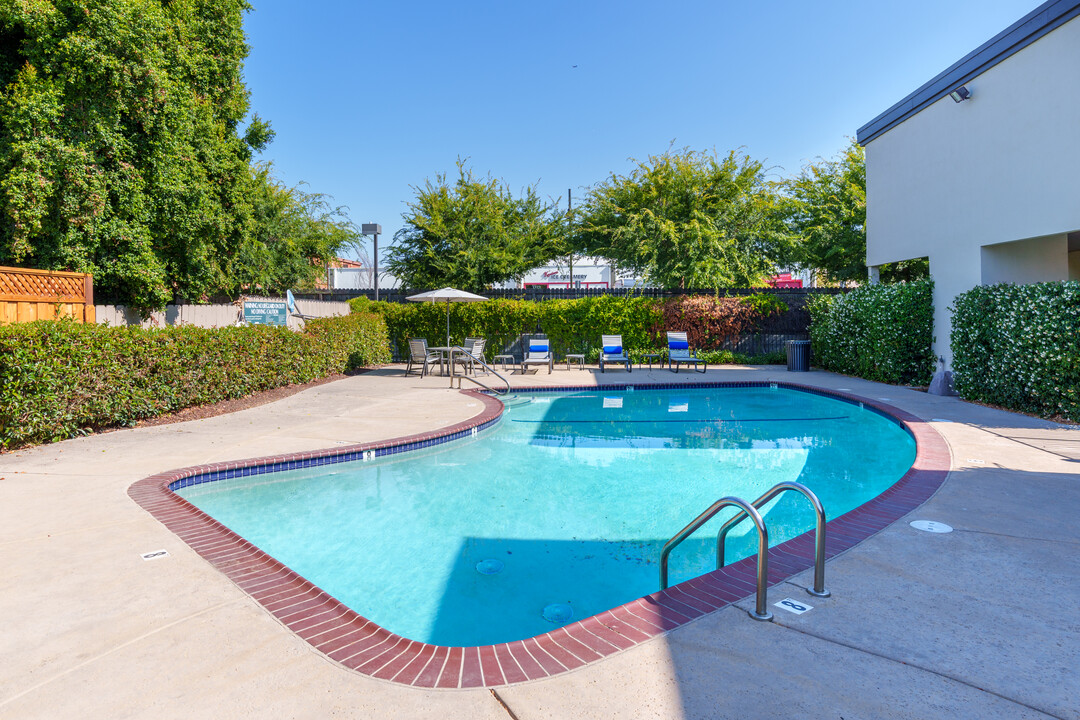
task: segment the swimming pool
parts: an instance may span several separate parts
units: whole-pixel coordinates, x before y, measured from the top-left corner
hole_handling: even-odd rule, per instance
[[[657,561],[662,543],[723,494],[752,499],[779,481],[798,479],[818,493],[831,519],[867,501],[900,479],[915,457],[915,442],[897,423],[872,410],[831,397],[766,385],[757,387],[645,388],[534,394],[511,406],[497,425],[473,437],[401,456],[196,484],[178,491],[189,501],[365,617],[401,636],[425,643],[468,646],[507,642],[546,632],[560,624],[598,613],[657,590]],[[728,512],[703,529],[672,556],[672,579],[676,583],[712,569],[715,530]],[[797,497],[783,496],[765,510],[773,545],[813,527],[809,509]],[[750,525],[745,523],[730,536],[729,562],[756,551]]]

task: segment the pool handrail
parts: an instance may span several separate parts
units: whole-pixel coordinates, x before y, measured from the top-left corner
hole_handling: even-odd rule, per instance
[[[816,513],[814,583],[812,588],[807,588],[808,593],[817,597],[828,597],[832,594],[825,588],[824,579],[826,527],[826,517],[822,504],[814,493],[807,487],[800,483],[791,481],[779,483],[770,489],[751,504],[754,508],[758,509],[784,491],[796,491],[808,499]],[[747,517],[746,511],[737,514],[726,522],[720,529],[717,536],[717,570],[725,566],[725,549],[726,537],[729,531]]]
[[[723,508],[731,506],[739,507],[743,511],[738,517],[745,515],[752,519],[758,531],[758,546],[756,604],[754,611],[748,611],[752,618],[763,621],[771,620],[773,616],[767,609],[768,555],[768,530],[759,512],[754,506],[739,498],[728,496],[720,499],[664,544],[660,559],[660,590],[666,590],[668,586],[668,556],[674,548],[713,517]]]
[[[458,378],[458,388],[461,389],[461,379],[466,379],[497,395],[506,395],[509,393],[511,386],[508,380],[491,366],[484,361],[461,346],[454,346],[450,348],[449,356],[450,360],[450,387],[453,388],[454,379]],[[455,373],[455,354],[463,355],[469,358],[475,363],[483,367],[487,372],[496,376],[506,384],[506,390],[495,389],[473,377],[468,376],[467,374],[459,375]]]

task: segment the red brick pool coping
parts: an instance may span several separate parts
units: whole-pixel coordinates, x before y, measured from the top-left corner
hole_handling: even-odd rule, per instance
[[[756,587],[756,562],[754,556],[545,634],[525,640],[478,647],[443,647],[410,640],[389,632],[349,608],[173,492],[169,486],[201,479],[244,475],[359,459],[367,452],[394,453],[462,437],[499,420],[503,403],[475,390],[462,391],[483,403],[483,411],[470,420],[432,432],[346,447],[190,467],[164,472],[137,481],[127,490],[130,497],[312,647],[343,666],[369,676],[416,687],[446,689],[492,687],[548,677],[572,670],[629,648],[754,594]],[[757,387],[773,385],[851,401],[897,419],[916,439],[916,462],[898,482],[877,497],[827,523],[826,556],[831,559],[888,526],[928,500],[946,479],[951,458],[945,441],[927,422],[898,408],[845,393],[782,382],[708,383],[697,387]],[[814,539],[812,530],[768,550],[769,585],[775,585],[813,566]],[[515,392],[574,390],[616,390],[623,386],[577,386],[554,388],[515,388]],[[645,383],[633,386],[646,388],[694,386]]]

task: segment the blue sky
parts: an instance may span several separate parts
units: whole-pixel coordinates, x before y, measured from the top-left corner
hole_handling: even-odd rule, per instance
[[[793,176],[808,162],[837,154],[862,125],[1037,6],[1035,0],[907,0],[903,2],[678,1],[480,2],[355,2],[344,0],[254,0],[244,24],[251,50],[244,69],[253,110],[272,123],[277,138],[260,159],[273,161],[279,180],[331,195],[356,223],[381,223],[380,253],[400,226],[414,187],[442,172],[453,178],[457,157],[467,158],[475,173],[503,179],[515,192],[534,183],[543,197],[565,197],[569,187],[577,203],[589,186],[673,146],[722,152],[740,148],[772,169],[772,177]]]

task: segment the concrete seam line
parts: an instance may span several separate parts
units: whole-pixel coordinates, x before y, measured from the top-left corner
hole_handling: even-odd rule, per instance
[[[1080,545],[1080,542],[1061,539],[1046,538],[1031,536],[1016,535],[996,532],[961,528],[954,528],[955,532],[963,533],[983,535],[1036,542],[1043,542],[1076,546]]]
[[[136,643],[146,638],[185,622],[189,620],[229,605],[241,602],[241,598],[223,602],[181,618],[131,639],[40,682],[0,702],[0,708],[36,690],[99,660]]]
[[[968,423],[962,423],[968,426],[982,431],[994,436],[1025,447],[1048,454],[1070,461],[1075,461],[1075,459],[1063,453],[1056,452],[1025,441],[1021,439],[1000,433],[982,426],[975,425]]]
[[[913,662],[909,662],[895,658],[842,641],[830,638],[798,628],[775,622],[773,623],[779,627],[852,650],[923,671],[997,697],[1006,701],[1034,711],[1057,720],[1067,720],[1061,716],[1052,714],[1047,711],[989,689],[974,684],[962,679],[921,665]]]
[[[506,712],[512,720],[519,720],[519,719],[497,692],[494,688],[489,688],[489,691],[492,696],[501,706]]]

